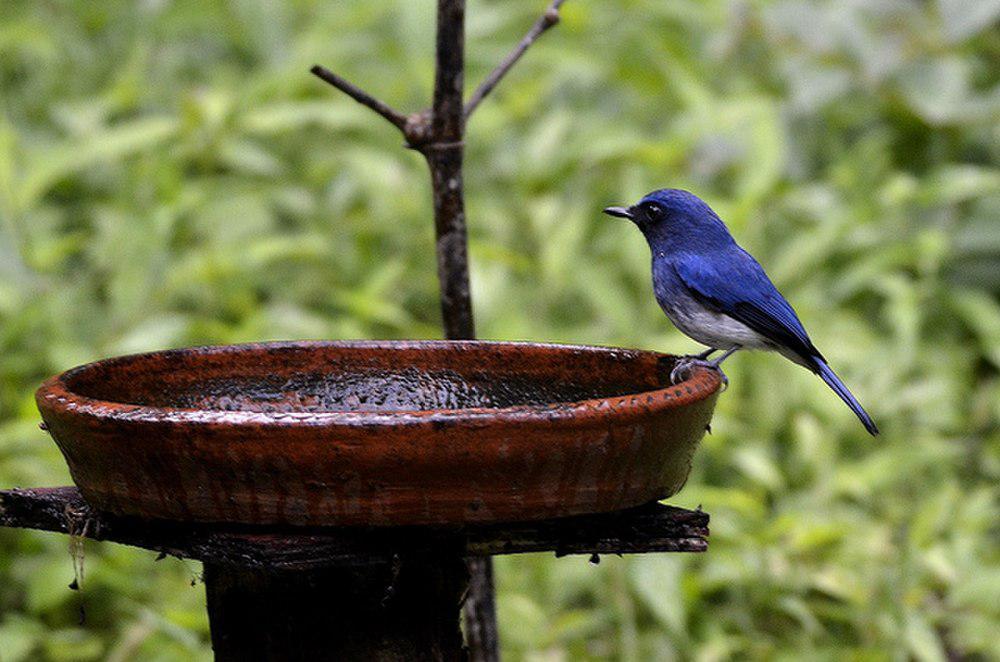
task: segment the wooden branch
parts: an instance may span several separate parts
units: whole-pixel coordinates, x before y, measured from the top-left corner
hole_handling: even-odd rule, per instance
[[[438,141],[460,141],[462,137],[462,101],[464,86],[464,21],[465,5],[464,0],[439,0],[437,12],[436,57],[435,81],[432,110],[432,130],[434,139]]]
[[[281,570],[305,570],[329,566],[385,562],[400,554],[433,554],[446,550],[466,556],[483,557],[499,554],[553,551],[558,555],[577,554],[614,554],[660,552],[701,552],[707,550],[708,515],[700,511],[691,511],[655,503],[623,511],[532,522],[444,527],[344,528],[263,528],[231,525],[210,525],[141,520],[95,512],[88,506],[75,486],[0,491],[0,526],[53,531],[144,548],[170,555],[226,566]]]
[[[464,72],[464,0],[439,0],[437,13],[436,70],[429,139],[423,151],[431,171],[436,238],[436,250],[443,324],[446,339],[471,339],[475,338],[469,278],[466,219],[464,206],[463,151],[464,120],[463,114]]]
[[[311,73],[348,95],[356,101],[372,110],[394,125],[401,131],[406,132],[408,118],[394,109],[338,75],[320,65],[315,65],[310,69]]]
[[[556,25],[560,21],[559,10],[565,0],[553,0],[543,15],[539,17],[527,33],[515,47],[497,66],[478,87],[465,105],[464,116],[466,121],[487,95],[491,92],[534,42],[548,30]]]

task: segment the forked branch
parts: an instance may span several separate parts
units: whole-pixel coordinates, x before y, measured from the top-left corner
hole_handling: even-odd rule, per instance
[[[482,101],[491,92],[534,42],[548,30],[556,25],[560,21],[559,9],[566,0],[553,0],[543,15],[539,17],[527,33],[515,47],[481,83],[466,103],[464,110],[464,116],[466,121]]]

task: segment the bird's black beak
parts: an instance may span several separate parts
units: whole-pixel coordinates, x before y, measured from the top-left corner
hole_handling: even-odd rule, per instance
[[[631,220],[635,219],[631,208],[624,207],[612,206],[604,209],[602,213],[617,217],[626,218]]]

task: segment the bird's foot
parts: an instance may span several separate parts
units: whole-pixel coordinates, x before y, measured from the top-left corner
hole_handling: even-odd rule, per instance
[[[712,368],[716,368],[712,362],[695,356],[684,356],[679,358],[670,373],[670,379],[672,384],[676,384],[689,378],[693,367],[699,366]]]
[[[718,372],[722,380],[723,387],[726,388],[729,382],[727,377],[721,368],[718,361],[706,360],[697,356],[684,356],[679,359],[671,371],[670,376],[671,385],[674,385],[689,378],[693,367],[699,366],[709,368]]]

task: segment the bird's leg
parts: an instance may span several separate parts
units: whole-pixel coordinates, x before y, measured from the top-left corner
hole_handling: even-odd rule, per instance
[[[726,359],[740,349],[741,349],[741,345],[735,345],[727,350],[718,358],[708,362],[713,367],[720,373],[722,379],[723,387],[728,387],[728,378],[722,370],[720,366]]]
[[[707,360],[709,356],[718,350],[710,347],[701,353],[695,355],[695,358],[702,360]]]
[[[735,345],[729,349],[724,352],[720,357],[709,362],[718,368],[719,365],[730,356],[742,347],[739,345]]]

